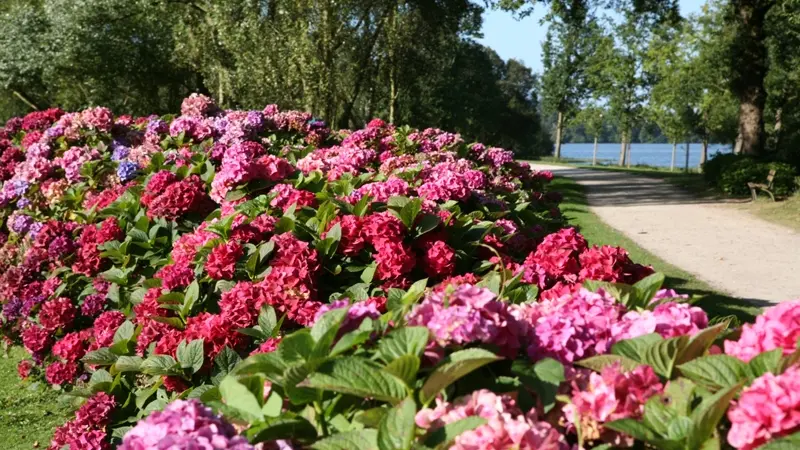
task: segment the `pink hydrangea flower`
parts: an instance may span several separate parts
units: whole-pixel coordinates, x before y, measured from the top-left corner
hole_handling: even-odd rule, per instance
[[[490,290],[464,283],[451,290],[430,293],[405,317],[409,325],[421,325],[429,328],[437,344],[442,347],[450,345],[464,345],[472,343],[482,343],[496,345],[504,356],[514,357],[521,346],[520,340],[524,332],[523,327],[512,313],[508,304],[499,300]]]
[[[640,366],[630,372],[622,372],[618,365],[606,367],[600,374],[592,372],[587,376],[578,376],[572,384],[571,402],[562,408],[569,429],[574,429],[579,425],[584,439],[591,440],[603,439],[608,442],[632,444],[632,439],[604,429],[602,423],[625,418],[639,419],[643,413],[645,404],[649,398],[662,392],[664,387],[650,366]]]
[[[569,448],[563,436],[548,423],[537,420],[535,411],[525,414],[517,407],[515,402],[509,395],[498,395],[487,390],[478,390],[467,396],[458,399],[452,404],[437,399],[435,408],[424,408],[416,414],[416,423],[420,428],[433,430],[465,418],[477,416],[486,419],[487,423],[476,428],[462,433],[454,440],[451,450],[503,450],[507,449],[530,450],[565,450]]]
[[[792,367],[779,376],[768,372],[756,379],[750,386],[743,390],[739,398],[728,411],[728,418],[732,424],[727,437],[728,443],[736,449],[747,450],[754,449],[773,439],[796,432],[800,427],[800,368]]]
[[[155,412],[137,424],[134,428],[127,432],[123,438],[120,450],[164,450],[182,448],[248,450],[255,449],[244,437],[238,435],[233,426],[196,400],[177,400],[169,405],[162,411]]]
[[[668,302],[657,306],[653,311],[646,310],[640,311],[631,311],[625,314],[618,323],[613,326],[613,333],[616,340],[629,339],[656,332],[665,338],[670,338],[683,335],[693,335],[708,326],[708,318],[705,312],[700,308],[683,303]]]
[[[761,353],[779,348],[783,349],[783,354],[787,355],[795,351],[797,343],[800,338],[800,299],[792,301],[784,302],[767,309],[757,317],[755,324],[745,324],[742,328],[741,335],[738,341],[725,341],[724,346],[725,353],[736,357],[746,362]]]

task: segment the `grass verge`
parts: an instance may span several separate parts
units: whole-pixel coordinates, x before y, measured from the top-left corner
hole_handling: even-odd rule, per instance
[[[564,196],[564,201],[561,206],[562,211],[572,225],[577,226],[590,244],[619,246],[626,249],[633,260],[639,263],[653,266],[656,271],[666,274],[666,284],[680,292],[702,297],[696,304],[701,307],[712,317],[735,316],[741,321],[751,322],[761,309],[744,300],[717,292],[708,285],[691,274],[663,260],[639,246],[632,240],[600,220],[588,207],[583,187],[570,179],[558,176],[552,183],[553,190],[561,192]]]
[[[0,358],[0,448],[12,450],[47,448],[55,428],[67,420],[72,410],[68,405],[59,401],[59,393],[43,383],[21,383],[17,375],[16,366],[26,355],[25,349],[13,346],[6,357]]]

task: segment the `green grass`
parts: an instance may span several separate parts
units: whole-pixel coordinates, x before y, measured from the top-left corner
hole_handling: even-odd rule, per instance
[[[551,186],[553,190],[562,192],[565,198],[560,208],[571,224],[577,227],[590,244],[619,246],[626,249],[635,262],[653,266],[655,270],[665,274],[667,286],[684,293],[703,297],[696,303],[712,317],[719,317],[733,315],[742,321],[752,322],[761,309],[744,300],[728,296],[718,292],[691,274],[663,260],[644,249],[618,231],[604,223],[588,209],[584,188],[576,182],[564,177],[556,177]]]
[[[69,406],[59,401],[59,393],[43,383],[28,383],[20,382],[16,370],[17,363],[27,354],[23,349],[16,347],[10,349],[7,357],[0,358],[0,448],[9,450],[41,448],[47,448],[54,429],[68,419],[72,410]]]

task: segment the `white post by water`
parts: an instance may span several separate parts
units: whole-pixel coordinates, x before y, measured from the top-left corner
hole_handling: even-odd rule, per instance
[[[593,156],[592,161],[592,165],[596,167],[597,160],[598,142],[598,138],[596,135],[594,138]]]

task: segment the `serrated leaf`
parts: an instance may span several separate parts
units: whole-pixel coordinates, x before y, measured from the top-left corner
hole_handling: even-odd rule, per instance
[[[377,447],[377,431],[370,429],[365,429],[336,434],[313,443],[309,448],[316,450],[375,450]]]
[[[774,374],[778,373],[778,371],[783,354],[783,348],[778,348],[773,350],[761,353],[750,360],[747,365],[749,376],[754,379],[759,377],[768,372]]]
[[[118,356],[112,352],[109,348],[101,348],[87,353],[81,360],[82,361],[87,364],[98,365],[110,365],[114,364],[118,360]]]
[[[487,420],[478,416],[470,416],[463,419],[452,422],[429,433],[424,439],[424,445],[429,448],[445,448],[459,435],[465,432],[479,427],[487,423]]]
[[[153,375],[176,375],[180,373],[178,363],[170,355],[151,355],[140,365],[140,371],[146,374]]]
[[[689,339],[686,335],[677,337],[657,342],[645,348],[643,362],[651,366],[656,373],[670,379],[677,358],[680,353],[687,345]]]
[[[717,355],[711,355],[695,359],[677,367],[683,376],[709,389],[714,391],[735,385],[747,377],[748,373],[747,365],[737,358],[728,355],[721,354]]]
[[[405,355],[421,356],[427,346],[430,336],[430,332],[427,327],[415,326],[393,330],[389,333],[378,342],[378,353],[384,361],[390,362],[399,357]]]
[[[225,376],[231,372],[241,360],[241,357],[233,350],[226,346],[217,354],[214,360],[214,367],[212,373],[212,380],[217,386]]]
[[[691,413],[690,417],[693,423],[693,429],[691,434],[687,443],[688,448],[699,448],[703,443],[709,439],[727,410],[735,396],[741,388],[744,382],[722,389],[715,394],[703,400],[701,404]]]
[[[379,450],[406,450],[410,449],[414,439],[416,428],[415,421],[416,405],[413,399],[409,397],[388,411],[384,416],[378,429],[377,441]]]
[[[604,355],[598,355],[575,362],[575,364],[597,372],[601,372],[605,368],[612,365],[619,364],[623,372],[631,371],[642,364],[624,356],[609,354]]]
[[[311,354],[316,344],[308,329],[303,329],[290,334],[284,337],[279,344],[277,352],[286,363],[290,363],[300,361],[305,361]]]
[[[120,356],[114,364],[113,368],[116,373],[129,372],[138,372],[140,369],[140,367],[144,360],[138,356]]]
[[[433,230],[441,223],[441,219],[437,215],[426,213],[420,219],[417,226],[417,236],[420,236]]]
[[[220,393],[225,404],[232,408],[236,409],[252,421],[258,420],[263,418],[262,408],[257,398],[247,387],[232,376],[227,376],[222,381],[219,386]]]
[[[181,311],[182,316],[185,317],[190,314],[192,309],[199,298],[199,285],[197,280],[193,280],[186,290],[183,300]]]
[[[762,446],[758,447],[759,450],[795,450],[800,448],[800,433],[795,433],[790,435],[771,441],[767,443]]]
[[[129,340],[132,338],[135,331],[135,327],[131,321],[127,320],[122,323],[115,333],[113,340],[113,343],[117,343],[124,340]]]
[[[370,361],[359,357],[344,357],[325,362],[312,374],[308,378],[302,385],[324,390],[350,394],[362,397],[371,397],[377,400],[384,401],[394,404],[398,403],[408,395],[408,389],[402,380],[382,369]]]
[[[438,395],[439,392],[457,380],[471,372],[485,365],[489,364],[502,358],[489,351],[477,348],[472,348],[455,352],[449,355],[431,374],[426,380],[420,392],[420,396],[423,403],[427,403]]]
[[[678,365],[696,358],[703,356],[712,345],[719,335],[726,330],[728,326],[728,322],[726,321],[700,331],[698,333],[691,337],[685,349],[680,354],[677,360]]]
[[[675,411],[665,404],[661,395],[654,395],[645,403],[644,414],[642,418],[645,425],[652,429],[660,435],[666,435],[670,424],[677,415]]]
[[[317,436],[317,432],[313,425],[304,418],[300,417],[277,417],[275,418],[266,418],[263,424],[255,425],[252,430],[248,430],[247,434],[251,437],[250,441],[253,443],[268,442],[284,439],[290,439],[300,437],[307,439],[312,439]]]
[[[274,336],[274,332],[276,327],[278,323],[277,318],[275,311],[273,307],[269,305],[264,305],[261,310],[258,317],[258,325],[264,335],[268,337]]]
[[[664,283],[665,277],[663,273],[654,273],[633,284],[633,288],[636,294],[637,300],[637,304],[633,306],[643,307],[647,306]]]
[[[391,361],[392,362],[385,366],[384,370],[396,376],[405,382],[409,387],[413,387],[421,362],[419,357],[414,355],[403,355]]]
[[[196,373],[202,368],[204,360],[204,343],[202,339],[196,339],[187,344],[186,341],[181,341],[176,352],[177,359],[182,369],[191,369],[192,373]]]
[[[639,362],[644,362],[644,352],[646,348],[655,343],[664,339],[657,333],[648,334],[631,339],[622,340],[616,343],[612,346],[611,353],[617,355],[624,356],[632,360]]]

